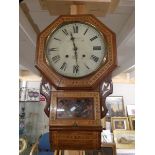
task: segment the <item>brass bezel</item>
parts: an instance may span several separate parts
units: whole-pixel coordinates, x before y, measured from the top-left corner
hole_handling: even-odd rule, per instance
[[[58,74],[59,74],[64,77],[66,78],[79,79],[84,78],[90,75],[95,73],[96,72],[105,64],[106,64],[108,57],[107,59],[108,47],[107,40],[105,35],[98,30],[96,26],[88,22],[80,21],[74,20],[76,21],[68,21],[64,22],[56,28],[52,30],[50,34],[47,37],[46,42],[45,40],[44,54],[45,60],[48,66],[52,69]],[[90,26],[98,32],[98,33],[101,37],[104,45],[105,45],[105,49],[104,54],[102,60],[98,66],[95,70],[85,75],[81,76],[76,76],[78,77],[64,75],[59,72],[51,65],[50,65],[47,54],[47,48],[48,42],[49,40],[56,31],[62,27],[66,25],[72,24],[73,23],[77,23],[84,24]],[[106,59],[104,62],[105,57]]]

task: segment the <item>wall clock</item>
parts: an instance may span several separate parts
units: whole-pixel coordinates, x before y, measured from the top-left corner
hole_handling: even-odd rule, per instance
[[[49,84],[55,88],[51,93],[49,113],[49,124],[51,147],[54,149],[68,150],[69,149],[96,149],[101,147],[101,134],[102,128],[100,119],[107,113],[103,111],[106,110],[104,102],[107,95],[111,93],[108,89],[109,85],[111,89],[111,81],[109,76],[116,67],[116,43],[115,34],[96,18],[92,15],[61,15],[46,28],[42,31],[38,37],[36,56],[36,66],[49,83]],[[105,87],[100,87],[102,83]]]
[[[73,89],[93,89],[98,86],[101,81],[116,68],[116,47],[115,34],[108,28],[102,23],[92,15],[68,15],[64,16],[61,16],[58,18],[42,32],[39,34],[37,45],[36,66],[40,71],[55,88],[60,90]]]

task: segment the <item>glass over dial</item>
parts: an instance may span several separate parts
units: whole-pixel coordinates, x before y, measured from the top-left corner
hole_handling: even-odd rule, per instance
[[[89,24],[78,22],[70,22],[72,23],[68,23],[64,24],[58,28],[48,36],[46,44],[45,54],[48,65],[54,69],[55,71],[63,76],[75,78],[78,78],[86,76],[96,71],[106,60],[106,42],[104,36],[99,32],[93,26]]]

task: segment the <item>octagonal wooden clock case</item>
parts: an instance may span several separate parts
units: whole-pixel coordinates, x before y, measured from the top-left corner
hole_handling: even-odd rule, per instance
[[[92,15],[62,15],[53,22],[43,31],[39,35],[37,43],[36,62],[36,66],[42,74],[48,81],[51,85],[55,87],[55,91],[51,92],[50,112],[49,121],[50,139],[52,149],[93,149],[100,148],[101,142],[101,133],[102,129],[101,124],[102,98],[102,94],[100,90],[100,85],[112,72],[116,66],[116,45],[115,34],[96,18]]]

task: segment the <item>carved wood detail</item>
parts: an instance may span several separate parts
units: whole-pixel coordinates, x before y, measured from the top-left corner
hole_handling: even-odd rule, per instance
[[[108,112],[108,109],[107,109],[105,101],[107,96],[108,96],[113,93],[113,85],[111,77],[111,76],[110,74],[107,78],[106,77],[102,83],[101,82],[100,89],[100,93],[101,101],[101,105],[103,108],[101,111],[101,118],[105,117],[107,112]]]
[[[40,86],[40,94],[44,96],[46,100],[46,104],[44,108],[44,111],[48,118],[50,114],[50,109],[51,95],[51,86],[47,81],[45,77],[42,77],[42,78]]]

